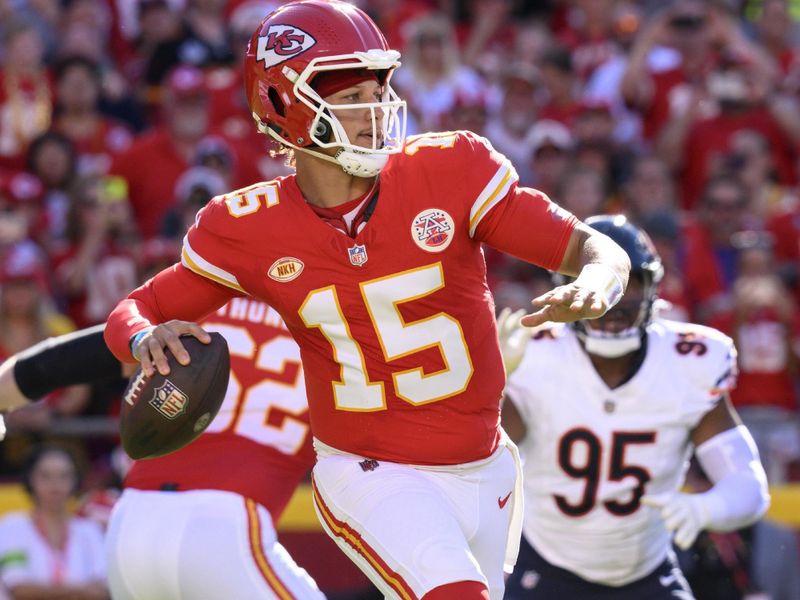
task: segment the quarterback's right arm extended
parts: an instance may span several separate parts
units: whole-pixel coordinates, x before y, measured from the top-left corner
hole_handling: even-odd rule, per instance
[[[109,316],[105,332],[105,339],[109,348],[121,362],[136,362],[130,347],[131,338],[139,332],[160,324],[170,322],[175,326],[171,328],[179,334],[186,333],[196,335],[203,330],[193,323],[220,307],[233,297],[241,294],[233,290],[194,273],[179,263],[158,274],[119,303]],[[169,345],[177,357],[176,346]],[[182,348],[176,337],[176,344]],[[146,366],[143,359],[142,366]]]

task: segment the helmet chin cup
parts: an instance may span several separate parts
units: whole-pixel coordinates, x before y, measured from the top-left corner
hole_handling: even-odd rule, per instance
[[[336,162],[338,162],[346,173],[353,176],[367,178],[377,176],[388,161],[389,154],[379,154],[343,148],[335,156]]]

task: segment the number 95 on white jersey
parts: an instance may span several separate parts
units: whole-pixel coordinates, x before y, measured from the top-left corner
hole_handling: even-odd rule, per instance
[[[640,504],[641,496],[676,491],[682,485],[691,452],[690,432],[735,381],[735,350],[731,340],[716,330],[700,326],[660,320],[648,326],[647,356],[636,374],[624,384],[611,390],[600,378],[571,328],[562,326],[538,333],[529,344],[522,364],[510,378],[505,392],[526,423],[528,434],[520,444],[525,484],[525,537],[547,561],[589,580],[619,586],[645,576],[666,558],[670,539],[657,512]]]

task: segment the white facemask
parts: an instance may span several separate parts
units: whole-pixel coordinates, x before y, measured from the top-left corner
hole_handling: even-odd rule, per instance
[[[318,148],[338,148],[338,152],[332,157],[311,148],[297,146],[282,139],[265,126],[259,128],[281,142],[299,151],[305,152],[327,161],[338,163],[348,174],[361,177],[372,177],[378,174],[388,161],[389,157],[402,151],[406,133],[406,104],[396,93],[387,81],[384,86],[383,96],[379,101],[335,106],[328,103],[313,89],[309,82],[315,73],[345,68],[350,69],[364,68],[377,71],[393,69],[399,66],[400,53],[394,50],[371,50],[367,52],[356,52],[352,54],[318,58],[313,59],[300,75],[287,68],[283,73],[294,82],[295,97],[317,113],[308,136]],[[348,110],[362,111],[366,109],[370,111],[373,143],[372,148],[356,145],[351,142],[335,113]],[[320,138],[316,131],[330,131],[329,139]]]

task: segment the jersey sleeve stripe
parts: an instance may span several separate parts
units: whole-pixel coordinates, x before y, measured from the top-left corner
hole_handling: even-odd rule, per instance
[[[245,292],[235,276],[205,260],[191,248],[187,237],[185,236],[181,256],[181,261],[184,266],[197,274],[216,282],[241,292]]]
[[[471,209],[470,214],[469,235],[472,237],[478,225],[482,219],[489,211],[494,206],[504,198],[512,184],[518,180],[518,176],[515,170],[509,161],[506,159],[475,201]]]

